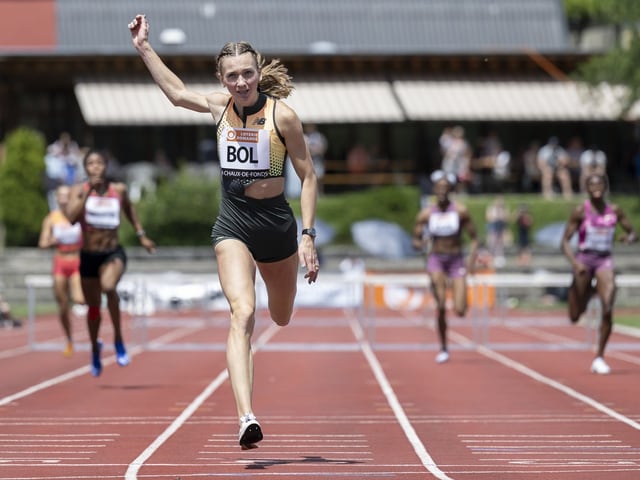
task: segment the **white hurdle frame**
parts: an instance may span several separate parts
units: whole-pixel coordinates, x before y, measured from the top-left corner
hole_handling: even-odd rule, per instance
[[[361,274],[348,276],[329,273],[320,275],[318,282],[337,283],[344,290],[348,305],[341,307],[350,310],[358,319],[363,329],[367,341],[375,348],[387,348],[391,346],[376,342],[376,306],[371,304],[375,287],[398,286],[423,289],[427,295],[431,295],[429,279],[426,273],[409,273],[391,274],[362,272]],[[489,288],[495,288],[495,304],[493,308],[504,308],[500,303],[500,299],[508,296],[509,288],[526,288],[569,287],[571,280],[571,274],[542,272],[529,274],[511,273],[494,273],[470,275],[467,279],[468,286],[483,288],[484,301],[481,308],[472,305],[468,313],[472,326],[472,345],[492,346],[489,337],[489,332],[491,319],[487,300]],[[52,288],[53,281],[50,275],[26,275],[25,280],[28,302],[28,340],[30,348],[37,349],[35,325],[36,317],[37,289]],[[585,324],[586,336],[584,344],[575,348],[591,348],[594,340],[594,331],[598,324],[600,312],[600,301],[594,296],[588,307],[586,314],[589,321]],[[140,326],[136,336],[140,345],[148,348],[147,327],[148,316],[144,310],[144,305],[136,312],[136,302],[144,302],[145,298],[133,298],[134,310],[131,314]],[[630,274],[620,274],[616,276],[617,288],[640,288],[640,275]],[[125,274],[124,279],[137,284],[137,290],[146,297],[147,289],[146,274]],[[258,310],[264,310],[266,305],[266,292],[259,276],[256,283]],[[185,275],[185,278],[204,282],[205,277],[208,281],[217,280],[217,274]],[[391,348],[408,348],[431,349],[436,345],[403,345]],[[202,303],[203,314],[207,312],[204,307],[206,300],[204,294],[202,299],[194,299],[194,304]],[[640,349],[640,342],[621,346],[625,348]],[[299,294],[305,282],[300,274],[299,285]],[[611,343],[607,348],[616,348]],[[318,303],[317,307],[327,307]],[[313,295],[312,289],[308,295]]]
[[[467,315],[471,317],[472,327],[472,349],[480,345],[493,348],[507,348],[503,345],[491,344],[489,337],[490,317],[487,302],[489,288],[495,287],[495,308],[505,308],[500,303],[500,298],[507,298],[509,288],[526,288],[569,287],[572,279],[571,273],[556,273],[542,272],[529,274],[497,272],[493,273],[468,275],[467,282],[469,288],[476,287],[483,289],[484,300],[481,309],[471,306]],[[407,273],[399,274],[369,273],[362,276],[363,288],[371,293],[365,296],[370,304],[375,287],[394,285],[408,287],[429,289],[430,285],[429,277],[424,273]],[[599,325],[601,308],[599,298],[595,295],[590,301],[586,312],[587,320],[585,327],[586,337],[583,345],[562,345],[561,348],[587,349],[592,348],[595,336],[594,332]],[[363,308],[364,315],[360,319],[367,333],[367,337],[373,348],[385,348],[385,345],[378,343],[375,338],[376,323],[374,306],[365,304]],[[632,274],[617,274],[616,279],[617,288],[640,288],[640,275]],[[640,342],[631,344],[617,345],[609,342],[608,349],[623,348],[640,349]],[[435,348],[439,345],[422,346],[416,345],[402,345],[406,348]],[[539,344],[535,348],[544,349],[557,349],[557,346]],[[509,348],[527,348],[527,345],[513,344]]]

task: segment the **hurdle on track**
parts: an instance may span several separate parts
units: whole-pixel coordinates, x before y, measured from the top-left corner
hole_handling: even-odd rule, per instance
[[[399,350],[440,348],[436,343],[414,342],[392,343],[383,341],[378,334],[379,328],[390,326],[399,328],[418,325],[435,328],[435,314],[428,276],[424,273],[379,273],[361,272],[350,275],[323,273],[316,284],[308,285],[300,274],[296,304],[296,310],[324,310],[338,309],[333,318],[357,318],[365,338],[373,348]],[[184,274],[170,272],[166,274],[125,274],[119,285],[122,311],[130,314],[134,323],[134,337],[127,342],[147,349],[198,350],[224,350],[225,343],[156,344],[149,339],[148,330],[153,326],[178,327],[192,325],[196,327],[218,326],[226,329],[228,325],[228,307],[222,294],[216,274]],[[491,342],[491,326],[508,325],[512,327],[549,325],[566,326],[569,322],[565,312],[554,318],[534,314],[529,318],[511,318],[507,302],[513,291],[538,289],[542,292],[548,287],[569,287],[571,275],[542,272],[529,274],[503,273],[486,273],[469,276],[467,280],[469,310],[465,318],[459,319],[449,312],[448,321],[450,327],[462,326],[471,327],[470,341],[464,346],[452,344],[452,348],[475,348],[480,345],[498,349],[591,349],[597,338],[597,331],[600,315],[600,304],[596,297],[591,300],[584,318],[584,342],[531,342],[520,344]],[[51,276],[30,275],[25,277],[28,294],[28,335],[30,348],[43,350],[63,347],[37,340],[35,308],[37,301],[37,290],[52,287]],[[256,281],[257,321],[268,321],[266,290],[259,276]],[[619,274],[616,278],[618,288],[640,288],[640,275]],[[640,342],[617,344],[610,342],[607,349],[623,348],[640,349]],[[189,309],[190,316],[178,315],[179,310]],[[88,347],[81,344],[79,351]]]

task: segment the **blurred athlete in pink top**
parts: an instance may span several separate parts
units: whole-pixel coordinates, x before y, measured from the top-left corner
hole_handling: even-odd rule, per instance
[[[604,360],[604,353],[612,328],[612,313],[616,290],[612,251],[616,226],[620,225],[626,233],[620,240],[629,243],[637,241],[637,236],[627,217],[618,205],[606,203],[607,178],[601,174],[593,174],[586,178],[586,189],[589,198],[573,210],[564,232],[561,249],[573,267],[573,278],[568,297],[569,316],[572,322],[577,322],[586,309],[594,290],[591,283],[595,278],[595,288],[602,305],[602,314],[599,339],[596,357],[592,362],[591,371],[598,374],[610,374],[610,368]],[[569,243],[574,233],[578,233],[578,249],[575,255]]]
[[[436,169],[431,176],[436,203],[423,208],[417,215],[413,234],[413,247],[418,250],[423,250],[426,242],[431,242],[427,259],[427,272],[430,278],[431,288],[437,305],[438,329],[441,345],[441,350],[436,357],[437,364],[449,361],[447,343],[446,298],[447,281],[451,280],[454,308],[459,317],[465,315],[467,310],[467,288],[466,279],[467,273],[473,273],[477,254],[478,245],[476,228],[466,207],[450,199],[449,195],[457,183],[455,176]],[[464,229],[470,240],[470,251],[465,265],[462,234]]]

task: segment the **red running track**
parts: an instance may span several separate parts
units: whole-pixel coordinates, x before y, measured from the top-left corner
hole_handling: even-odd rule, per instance
[[[487,327],[488,346],[471,345],[473,331],[470,320],[451,321],[452,359],[442,366],[434,363],[436,337],[431,320],[426,321],[414,313],[377,312],[374,344],[370,344],[371,324],[363,330],[353,314],[337,309],[298,311],[289,327],[277,328],[261,317],[256,330],[254,409],[266,434],[258,449],[243,452],[237,444],[237,420],[225,367],[224,346],[227,323],[224,313],[210,313],[206,319],[178,314],[148,322],[148,348],[131,347],[132,365],[118,368],[109,349],[105,349],[103,375],[93,379],[88,370],[89,352],[80,348],[72,358],[64,358],[59,350],[31,350],[27,345],[27,328],[0,330],[0,479],[184,479],[194,478],[325,479],[345,478],[501,480],[549,479],[558,480],[640,479],[640,339],[616,331],[610,341],[618,346],[607,356],[614,372],[604,377],[589,373],[592,351],[584,346],[585,328],[547,321],[541,317],[495,321]],[[37,318],[37,341],[61,342],[60,329],[52,317]],[[141,335],[133,319],[126,319],[128,340]],[[111,327],[105,320],[102,332],[106,344],[110,343]],[[82,324],[75,324],[79,342],[87,341]]]

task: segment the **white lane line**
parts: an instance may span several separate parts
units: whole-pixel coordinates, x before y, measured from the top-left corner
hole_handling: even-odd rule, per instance
[[[607,356],[619,359],[636,365],[640,365],[640,357],[623,352],[613,350],[607,353]]]
[[[640,424],[628,417],[610,408],[594,399],[575,390],[532,369],[504,355],[483,346],[478,346],[477,351],[481,354],[525,375],[537,381],[553,388],[594,408],[611,417],[630,426],[636,430],[640,430]]]
[[[571,397],[576,399],[613,418],[628,425],[637,430],[640,430],[640,424],[628,417],[610,408],[594,399],[575,390],[536,371],[510,358],[484,346],[480,345],[476,349],[479,353],[521,373],[539,382],[549,386]],[[470,340],[463,335],[452,331],[449,336],[456,341],[462,343],[468,343]]]
[[[406,436],[424,467],[439,480],[453,480],[442,471],[437,466],[418,436],[410,422],[383,370],[370,345],[365,339],[364,333],[356,319],[351,319],[350,324],[355,336],[360,342],[362,350],[387,401]]]
[[[8,396],[0,398],[0,407],[7,405],[14,401],[31,395],[45,389],[86,374],[90,373],[90,366],[85,366],[52,378],[40,383]],[[175,339],[176,333],[170,332],[153,341],[156,342],[171,341]],[[143,346],[137,346],[130,349],[128,352],[131,358],[139,354],[143,351]],[[116,362],[116,356],[114,355],[102,359],[103,368]],[[193,334],[193,329],[181,329],[184,335]]]
[[[192,416],[195,412],[228,378],[228,372],[226,367],[182,412],[139,456],[130,463],[125,474],[125,480],[136,480],[138,471],[144,464],[158,449],[162,445]],[[258,339],[253,347],[254,351],[258,351],[279,329],[276,324],[272,324]]]
[[[21,346],[23,347],[19,347],[7,350],[0,352],[0,359],[4,359],[9,358],[20,355],[25,354],[31,351],[31,348],[28,346]]]

